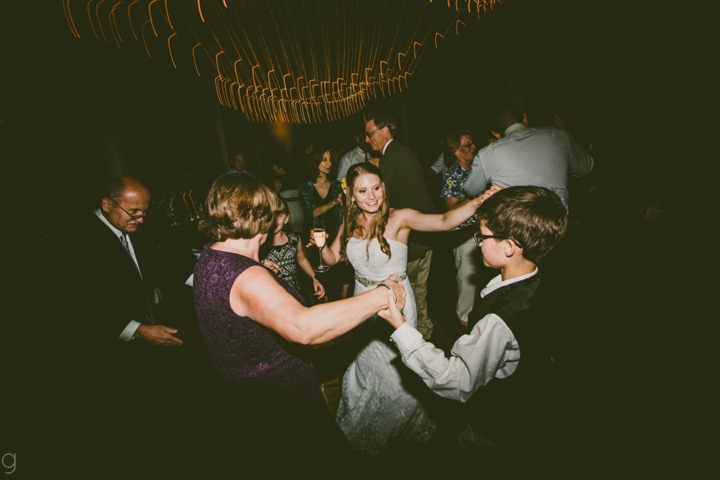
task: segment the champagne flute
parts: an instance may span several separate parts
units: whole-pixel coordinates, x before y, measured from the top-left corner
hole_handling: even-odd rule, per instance
[[[313,225],[312,234],[318,247],[320,252],[319,259],[319,265],[315,268],[314,272],[320,273],[327,272],[330,268],[323,264],[322,255],[322,251],[326,243],[326,233],[325,228],[324,221],[320,220],[314,220]]]

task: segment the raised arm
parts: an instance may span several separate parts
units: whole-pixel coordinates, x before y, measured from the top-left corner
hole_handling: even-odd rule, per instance
[[[408,228],[412,230],[425,232],[444,231],[450,230],[458,226],[473,216],[478,207],[495,192],[499,191],[501,187],[493,186],[482,195],[476,198],[456,203],[452,208],[442,215],[427,215],[410,209],[399,210],[398,213],[402,220],[401,228]]]
[[[248,317],[281,335],[284,339],[301,344],[317,344],[324,343],[345,333],[379,311],[389,307],[389,297],[387,288],[377,288],[360,295],[347,299],[314,306],[309,308],[303,306],[281,286],[277,282],[266,269],[259,267],[249,267],[234,282],[230,297],[230,304],[235,314]],[[401,284],[395,282],[396,274],[382,282],[392,289],[397,301],[398,308],[404,308],[405,292]]]
[[[322,251],[322,259],[327,265],[332,266],[336,264],[340,261],[341,257],[340,253],[343,228],[343,224],[341,223],[337,234],[332,244],[325,246]],[[308,247],[318,248],[314,237],[311,233],[309,242],[307,246]]]

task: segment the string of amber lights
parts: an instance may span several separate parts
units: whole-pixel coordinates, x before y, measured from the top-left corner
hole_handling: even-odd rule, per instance
[[[214,75],[216,94],[221,105],[243,112],[250,120],[259,122],[308,123],[337,120],[357,112],[371,99],[395,94],[408,87],[408,77],[412,77],[426,48],[440,49],[444,38],[451,34],[460,35],[469,22],[492,10],[497,0],[238,0],[62,0],[66,19],[72,35],[78,38],[91,35],[98,41],[112,42],[119,48],[127,41],[141,42],[148,57],[166,53],[173,68],[193,68],[197,75]]]

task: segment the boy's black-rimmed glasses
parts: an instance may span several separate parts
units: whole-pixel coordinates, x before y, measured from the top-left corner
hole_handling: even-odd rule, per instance
[[[480,245],[484,239],[492,238],[497,239],[510,240],[514,242],[520,249],[524,247],[516,240],[510,237],[505,236],[491,235],[487,235],[476,232],[474,235],[474,239],[477,244]]]

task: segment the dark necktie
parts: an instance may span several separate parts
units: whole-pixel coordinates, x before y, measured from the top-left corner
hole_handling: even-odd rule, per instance
[[[120,240],[123,246],[128,253],[129,255],[130,253],[129,247],[127,241],[127,240],[124,233],[122,233],[119,237]]]

